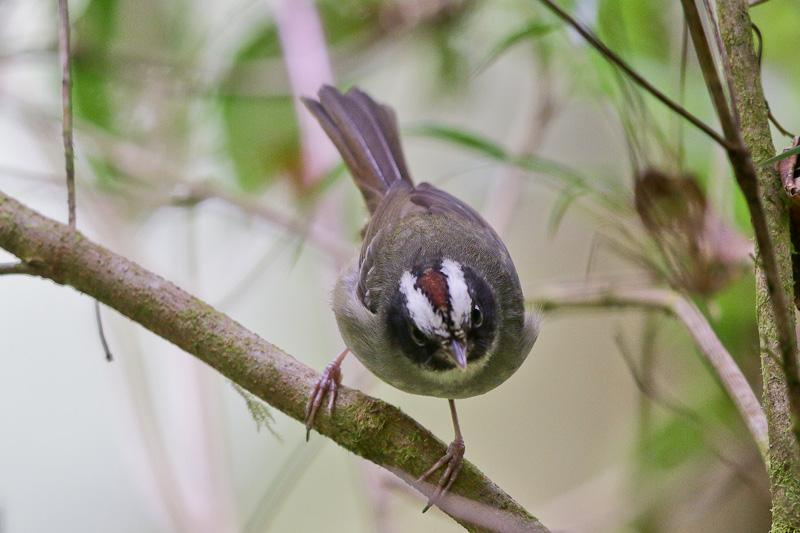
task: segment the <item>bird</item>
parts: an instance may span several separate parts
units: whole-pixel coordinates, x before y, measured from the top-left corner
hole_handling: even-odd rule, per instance
[[[341,362],[351,351],[374,376],[407,393],[448,399],[455,435],[444,456],[419,477],[418,482],[424,482],[440,469],[444,469],[423,513],[449,492],[462,467],[465,448],[454,401],[487,393],[508,379],[521,365],[532,348],[540,330],[537,312],[527,311],[516,268],[503,241],[478,212],[454,196],[427,183],[413,184],[401,146],[396,116],[392,107],[375,102],[368,94],[353,86],[346,94],[326,84],[318,92],[317,99],[302,97],[302,101],[335,145],[361,193],[370,215],[359,254],[341,271],[332,293],[332,308],[346,348],[328,365],[310,392],[305,413],[306,437],[307,441],[318,411],[328,393],[328,409],[333,412],[337,387],[342,382]]]

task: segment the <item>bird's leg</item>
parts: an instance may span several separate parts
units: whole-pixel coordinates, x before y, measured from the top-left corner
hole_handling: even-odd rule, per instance
[[[306,440],[309,440],[310,433],[316,414],[322,403],[326,392],[329,393],[328,409],[332,414],[337,393],[338,386],[341,382],[341,364],[350,349],[345,348],[325,369],[311,390],[305,411]]]
[[[462,467],[465,450],[465,445],[462,437],[455,406],[454,400],[450,399],[449,404],[453,421],[455,433],[455,438],[448,447],[444,456],[419,478],[417,482],[421,482],[425,480],[441,467],[446,465],[446,469],[439,480],[438,485],[436,489],[429,499],[427,504],[423,510],[424,514],[430,507],[438,502],[441,497],[447,493],[455,481]]]

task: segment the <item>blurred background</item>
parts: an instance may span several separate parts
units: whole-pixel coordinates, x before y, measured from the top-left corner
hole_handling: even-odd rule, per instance
[[[761,392],[747,213],[723,153],[713,142],[632,85],[538,2],[511,0],[76,0],[71,2],[78,226],[87,236],[178,284],[320,372],[343,348],[328,302],[340,266],[357,250],[367,210],[329,141],[297,102],[297,95],[314,95],[321,83],[360,87],[396,109],[412,174],[464,199],[486,216],[507,241],[529,300],[592,283],[678,289],[696,301],[757,392]],[[100,312],[114,362],[105,361],[92,299],[50,282],[23,276],[1,276],[0,281],[0,532],[460,531],[460,527],[435,509],[422,516],[423,499],[391,476],[314,433],[307,445],[302,425],[264,407],[201,363],[104,306]],[[458,402],[468,458],[554,532],[767,531],[770,522],[768,481],[756,448],[724,390],[681,323],[658,312],[599,308],[547,314],[539,340],[525,364],[507,383],[487,395]],[[57,3],[43,0],[0,0],[0,190],[49,216],[66,222]],[[661,90],[716,128],[716,123],[691,47],[687,53],[679,3],[641,0],[587,0],[561,3]],[[762,76],[772,112],[785,128],[798,130],[800,3],[772,0],[751,10],[764,38]],[[344,383],[394,403],[449,443],[453,433],[446,401],[400,393],[370,376],[352,356],[344,366]],[[648,198],[642,175],[650,167],[680,187],[663,197]],[[660,218],[641,208],[643,197],[663,208]],[[779,151],[791,142],[776,129],[774,140]]]

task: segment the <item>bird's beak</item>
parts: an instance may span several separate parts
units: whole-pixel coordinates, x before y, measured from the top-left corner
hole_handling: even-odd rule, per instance
[[[457,364],[461,370],[465,371],[467,366],[467,362],[466,345],[465,341],[457,339],[452,339],[445,349]]]

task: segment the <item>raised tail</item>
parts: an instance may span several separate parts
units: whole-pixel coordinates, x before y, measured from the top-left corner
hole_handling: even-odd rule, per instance
[[[301,99],[318,121],[337,148],[351,173],[364,198],[370,214],[374,212],[383,197],[394,182],[401,180],[413,185],[406,166],[399,138],[395,113],[390,107],[376,103],[371,97],[357,88],[352,88],[344,95],[335,88],[325,84],[318,93],[319,101],[307,98]]]

